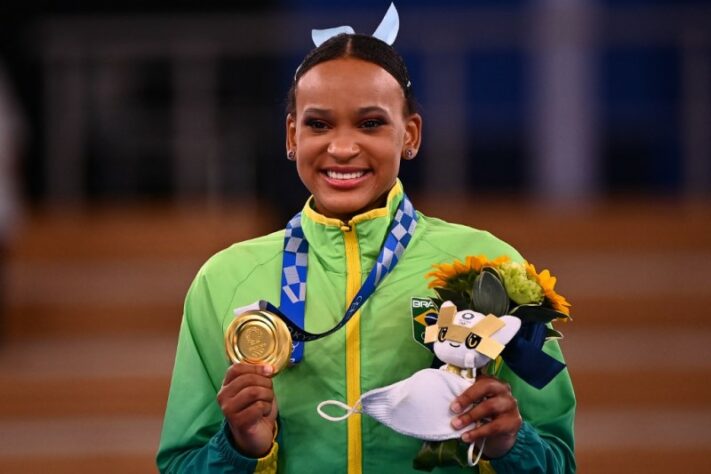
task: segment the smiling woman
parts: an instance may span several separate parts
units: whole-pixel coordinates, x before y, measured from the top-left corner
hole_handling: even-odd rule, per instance
[[[398,178],[400,160],[415,158],[421,143],[422,119],[415,109],[412,89],[403,60],[391,46],[397,32],[397,16],[393,6],[373,37],[353,34],[349,27],[318,44],[299,66],[289,93],[286,122],[286,153],[312,197],[281,232],[236,244],[212,257],[201,269],[188,292],[157,464],[162,472],[278,472],[311,473],[411,472],[422,441],[355,413],[345,424],[326,423],[316,414],[316,406],[325,399],[343,399],[354,408],[363,394],[400,381],[433,364],[433,354],[419,335],[422,316],[411,302],[435,297],[424,276],[434,265],[473,255],[524,261],[514,248],[486,232],[430,218],[415,211]],[[481,375],[451,402],[449,418],[438,422],[461,429],[461,441],[449,440],[466,451],[476,445],[485,458],[476,469],[486,472],[571,472],[575,470],[572,429],[575,401],[568,372],[564,370],[542,389],[534,388],[502,364],[495,364],[496,370]],[[236,316],[250,310],[249,316],[288,318],[294,341],[291,365],[283,370],[256,361],[230,364],[224,352],[223,335]],[[548,343],[547,353],[561,361],[560,349],[555,341]],[[455,456],[447,469],[472,471]],[[413,413],[417,420],[426,420],[427,413]],[[273,341],[255,341],[271,348]],[[279,310],[264,302],[279,302]],[[325,29],[313,37],[329,36]]]
[[[298,173],[303,183],[314,196],[315,209],[327,216],[342,219],[345,223],[354,215],[385,205],[387,194],[397,179],[401,158],[412,159],[420,145],[421,117],[416,113],[407,114],[403,91],[393,76],[376,64],[355,58],[345,57],[320,63],[302,74],[296,87],[295,108],[288,114],[286,126],[288,150],[295,152]],[[341,36],[329,41],[348,44],[349,37]],[[380,41],[368,37],[365,41]]]

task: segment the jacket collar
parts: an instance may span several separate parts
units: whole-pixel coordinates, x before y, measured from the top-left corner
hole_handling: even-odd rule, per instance
[[[377,208],[357,215],[347,222],[324,216],[313,209],[313,196],[309,198],[302,212],[302,226],[312,254],[316,256],[328,270],[343,273],[345,268],[344,232],[355,231],[358,243],[362,269],[368,272],[373,265],[379,253],[395,213],[404,193],[401,182],[397,180],[388,195],[385,207]]]

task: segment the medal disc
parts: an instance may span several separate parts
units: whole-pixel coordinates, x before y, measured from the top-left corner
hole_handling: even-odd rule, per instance
[[[255,310],[243,313],[236,317],[230,324],[225,335],[225,343],[228,356],[233,363],[243,363],[259,365],[272,365],[276,374],[288,364],[292,349],[292,342],[287,326],[279,317],[268,311]]]

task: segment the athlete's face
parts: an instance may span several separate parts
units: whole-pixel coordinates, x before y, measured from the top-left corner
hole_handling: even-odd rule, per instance
[[[395,78],[376,64],[352,58],[341,58],[318,64],[304,74],[297,83],[295,113],[286,117],[287,149],[295,151],[298,174],[306,187],[313,194],[316,210],[326,216],[340,219],[346,222],[354,215],[384,205],[388,192],[397,179],[401,157],[407,157],[408,148],[415,154],[420,146],[421,118],[418,114],[405,115],[405,100],[403,92]]]

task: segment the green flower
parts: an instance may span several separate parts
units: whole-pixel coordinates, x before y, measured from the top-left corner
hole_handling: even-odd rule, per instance
[[[504,286],[508,295],[516,304],[520,305],[525,304],[542,303],[545,295],[543,290],[536,280],[531,278],[526,270],[525,266],[519,263],[507,262],[499,265],[498,270],[503,280]]]

